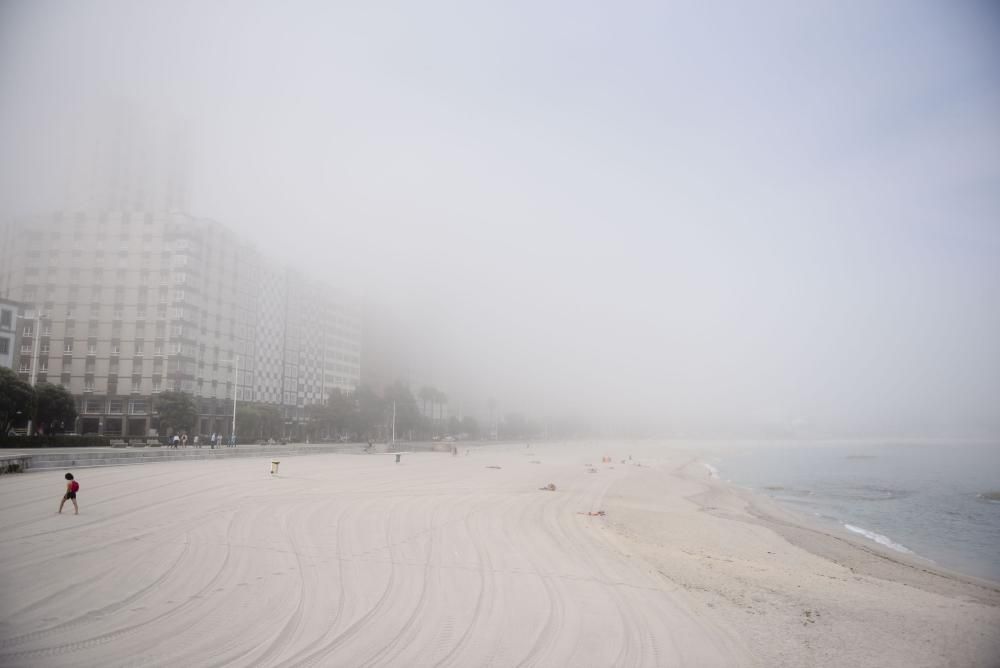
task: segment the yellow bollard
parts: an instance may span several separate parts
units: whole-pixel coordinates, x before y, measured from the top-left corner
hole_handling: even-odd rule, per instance
[[[270,473],[273,475],[278,473],[278,469],[280,462],[281,461],[276,460],[272,460],[271,463],[271,468]]]

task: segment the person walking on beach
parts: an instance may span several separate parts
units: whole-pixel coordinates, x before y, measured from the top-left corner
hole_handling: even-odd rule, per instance
[[[67,500],[71,500],[75,510],[74,514],[79,514],[79,510],[76,498],[77,492],[79,489],[79,483],[74,478],[72,473],[67,472],[65,475],[67,482],[66,490],[59,507],[58,513],[61,514],[64,505]]]

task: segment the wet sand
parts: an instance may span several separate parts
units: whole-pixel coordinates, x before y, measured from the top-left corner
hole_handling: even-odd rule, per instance
[[[546,666],[991,665],[999,655],[1000,594],[993,586],[950,575],[914,574],[914,566],[884,558],[853,542],[813,532],[709,476],[689,450],[642,452],[634,445],[518,445],[472,448],[466,457],[434,452],[404,455],[399,465],[391,455],[306,455],[283,460],[278,477],[268,475],[270,458],[165,463],[80,471],[80,515],[57,514],[63,471],[0,477],[0,666],[362,666]],[[831,540],[843,554],[822,554]],[[874,557],[882,571],[863,565]]]

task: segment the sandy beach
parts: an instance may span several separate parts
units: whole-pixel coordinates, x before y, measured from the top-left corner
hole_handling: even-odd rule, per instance
[[[402,456],[330,454],[288,457],[272,478],[268,459],[178,462],[77,470],[81,514],[57,513],[63,471],[0,477],[0,665],[11,666],[981,666],[1000,665],[1000,585],[929,568],[844,536],[825,533],[762,499],[712,477],[695,450],[612,444],[519,444],[469,448],[468,454],[419,453]]]

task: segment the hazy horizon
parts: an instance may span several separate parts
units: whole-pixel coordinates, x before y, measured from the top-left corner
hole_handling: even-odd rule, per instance
[[[81,170],[100,134],[129,118],[149,127],[179,126],[190,139],[191,213],[219,220],[254,241],[265,253],[357,294],[405,344],[414,383],[436,385],[473,412],[494,396],[501,409],[537,416],[589,415],[599,424],[638,423],[673,434],[1000,436],[1000,10],[988,3],[884,2],[852,5],[776,2],[751,8],[678,4],[523,3],[518,5],[216,2],[6,2],[0,9],[0,214],[44,213],[66,205],[66,173]]]

